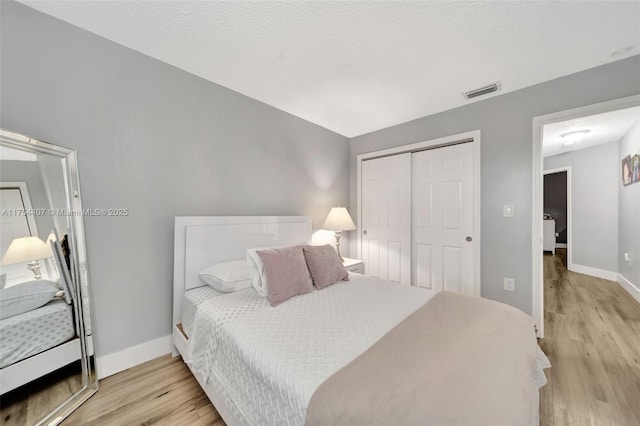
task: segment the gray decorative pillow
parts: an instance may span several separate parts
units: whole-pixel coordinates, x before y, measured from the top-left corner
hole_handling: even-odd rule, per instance
[[[263,279],[267,292],[267,297],[271,306],[275,306],[289,299],[294,296],[309,293],[313,291],[313,286],[301,246],[293,246],[291,247],[263,250],[256,252],[263,264]]]
[[[287,246],[269,246],[254,248],[250,248],[246,250],[246,261],[249,268],[252,284],[257,293],[263,296],[267,296],[266,279],[264,277],[263,263],[260,257],[257,253],[258,251],[262,251],[270,249],[277,249],[289,247],[293,245]],[[295,244],[297,245],[301,245],[306,243]],[[310,277],[308,270],[307,272],[308,276]]]
[[[303,253],[314,284],[318,289],[322,289],[339,281],[348,280],[348,273],[333,247],[328,244],[321,246],[303,246]]]
[[[6,288],[0,289],[0,319],[4,319],[42,307],[55,297],[59,290],[53,282],[45,280],[35,280],[22,283]]]

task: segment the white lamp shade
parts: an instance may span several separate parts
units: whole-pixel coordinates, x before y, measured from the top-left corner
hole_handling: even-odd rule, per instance
[[[39,259],[47,258],[53,256],[51,247],[36,236],[29,236],[14,239],[5,253],[0,263],[3,265],[9,265],[28,262]]]
[[[322,228],[326,230],[335,231],[348,231],[356,229],[356,226],[348,212],[346,208],[342,207],[333,207],[330,212],[326,219]]]

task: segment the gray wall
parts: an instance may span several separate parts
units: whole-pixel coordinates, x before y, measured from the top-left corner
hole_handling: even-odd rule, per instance
[[[618,153],[618,142],[613,142],[544,158],[544,170],[567,166],[571,167],[572,238],[572,260],[573,264],[614,272],[618,271],[618,194],[617,187],[620,180]]]
[[[2,160],[0,163],[0,181],[7,182],[26,182],[33,209],[50,209],[50,205],[42,178],[40,167],[37,161]],[[46,241],[53,227],[53,221],[51,216],[47,215],[36,215],[35,219],[38,230],[39,237]],[[4,254],[0,252],[0,257]]]
[[[567,243],[567,172],[559,172],[544,175],[544,195],[543,212],[550,215],[555,221],[555,232],[560,235],[556,239],[556,243]]]
[[[532,215],[532,121],[534,117],[640,93],[640,56],[636,55],[630,58],[447,111],[351,139],[349,152],[350,170],[350,203],[352,215],[357,215],[356,166],[356,155],[362,153],[428,140],[473,130],[480,129],[482,141],[481,154],[481,205],[482,296],[508,303],[530,314],[532,307]],[[502,216],[502,204],[515,204],[515,218],[507,219]],[[503,291],[503,277],[511,277],[516,279],[516,292]],[[469,64],[468,72],[473,72],[473,64]],[[356,247],[352,241],[352,251]]]
[[[57,157],[49,155],[38,155],[38,161],[43,181],[49,202],[50,207],[57,211],[63,210],[67,208],[66,199],[67,201],[63,164],[63,160]],[[54,215],[52,219],[57,231],[58,238],[61,238],[68,233],[68,218],[63,215]]]
[[[85,225],[98,357],[169,334],[172,314],[173,217],[179,215],[310,215],[315,229],[319,227],[332,206],[348,204],[348,139],[295,117],[14,2],[2,1],[0,5],[0,56],[1,127],[77,150],[84,208],[129,208],[129,217],[85,217]]]
[[[621,159],[631,154],[640,154],[640,122],[629,130],[619,142],[619,153],[617,159],[617,166],[618,176],[617,183],[619,190],[619,239],[618,262],[619,267],[618,272],[640,290],[640,181],[627,186],[622,186],[621,175]],[[632,258],[631,266],[624,262],[624,252],[630,253]]]

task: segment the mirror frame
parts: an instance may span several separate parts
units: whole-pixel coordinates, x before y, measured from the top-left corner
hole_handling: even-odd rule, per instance
[[[72,214],[67,214],[68,232],[71,267],[71,283],[74,287],[77,296],[74,302],[81,348],[82,387],[76,392],[37,423],[37,425],[57,425],[89,398],[98,391],[98,384],[95,353],[93,342],[91,307],[88,282],[88,274],[82,203],[81,202],[79,176],[77,162],[77,155],[75,150],[28,137],[18,133],[0,128],[0,145],[29,153],[51,155],[61,159],[63,171],[66,197],[65,209]],[[90,326],[91,332],[87,335],[86,329],[87,322]]]

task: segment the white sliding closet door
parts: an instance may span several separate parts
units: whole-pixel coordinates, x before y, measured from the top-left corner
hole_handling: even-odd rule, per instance
[[[473,248],[474,198],[473,143],[463,143],[455,145],[413,153],[412,160],[413,212],[412,249],[413,263],[413,275],[412,280],[416,285],[438,291],[445,290],[470,295],[474,295],[474,252]]]
[[[410,285],[411,281],[411,152],[362,162],[362,253],[366,274],[387,280]]]

